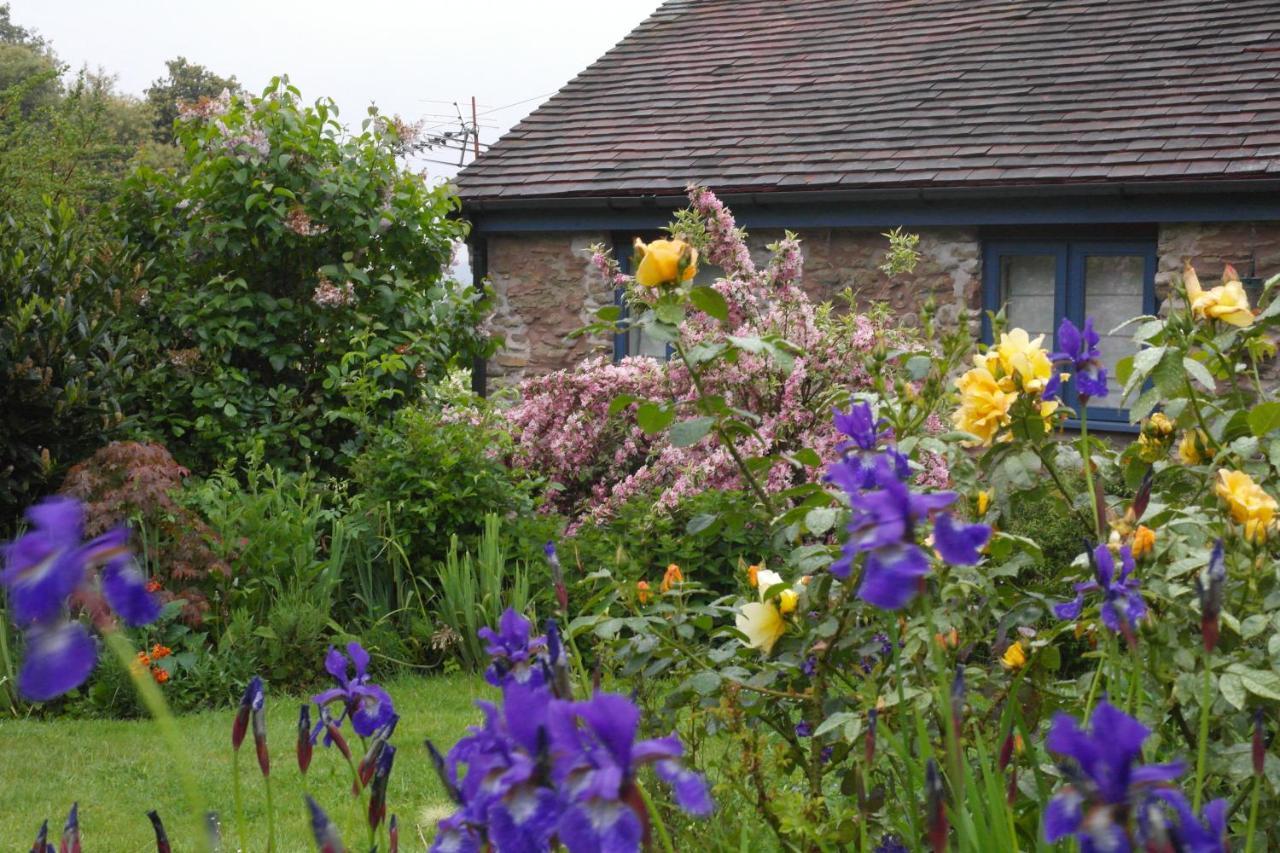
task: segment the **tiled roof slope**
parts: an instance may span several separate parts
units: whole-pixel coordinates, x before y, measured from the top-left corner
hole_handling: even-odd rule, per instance
[[[1280,0],[669,0],[621,42],[518,125],[458,176],[464,202],[575,196],[619,196],[679,192],[692,179],[723,191],[783,191],[1250,179],[1280,177]]]

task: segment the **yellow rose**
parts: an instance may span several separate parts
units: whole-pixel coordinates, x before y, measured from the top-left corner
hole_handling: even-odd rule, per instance
[[[1245,540],[1258,544],[1265,542],[1274,523],[1275,513],[1280,506],[1277,501],[1261,488],[1245,472],[1222,469],[1218,473],[1218,481],[1215,488],[1217,495],[1226,502],[1234,521],[1244,526]]]
[[[1009,411],[1017,396],[1015,392],[1002,390],[990,372],[982,367],[974,367],[956,380],[956,386],[960,392],[960,408],[952,415],[953,423],[958,429],[974,434],[985,446],[992,443],[1000,429],[1010,423]]]
[[[636,281],[643,286],[658,287],[675,284],[679,281],[689,281],[697,275],[698,251],[682,240],[668,239],[655,240],[647,245],[637,238],[635,242],[635,248],[640,260],[635,273]]]
[[[1201,463],[1208,449],[1208,436],[1201,430],[1190,430],[1185,432],[1178,446],[1178,455],[1183,464],[1194,465]]]
[[[1008,377],[1016,376],[1020,378],[1022,389],[1031,393],[1041,393],[1052,375],[1052,363],[1047,352],[1042,346],[1044,334],[1032,339],[1024,329],[1016,328],[1001,335],[1000,342],[993,348],[1004,375]]]
[[[1028,659],[1020,641],[1011,644],[1006,650],[1001,659],[1002,665],[1007,669],[1015,671],[1025,666]]]
[[[1220,320],[1237,327],[1247,327],[1253,323],[1254,317],[1249,305],[1247,294],[1240,281],[1230,281],[1200,294],[1192,304],[1193,314],[1199,318]]]
[[[791,589],[787,589],[782,591],[778,597],[778,601],[780,613],[784,616],[791,614],[796,610],[799,596],[795,590]]]
[[[745,604],[735,618],[737,628],[746,636],[747,647],[760,649],[766,656],[770,654],[775,643],[785,634],[786,626],[784,614],[794,610],[798,601],[798,594],[793,590],[784,590],[777,600],[782,609],[771,600],[762,599],[769,588],[783,582],[777,573],[767,570],[759,570],[758,575],[759,589],[761,600]]]
[[[987,512],[990,505],[991,496],[989,491],[985,490],[980,490],[977,495],[977,510],[979,516],[984,516]]]
[[[1162,438],[1167,437],[1172,435],[1175,429],[1173,422],[1162,412],[1158,412],[1150,416],[1146,424],[1144,431],[1154,436]]]
[[[1141,559],[1148,554],[1152,552],[1156,541],[1156,534],[1152,529],[1144,525],[1139,525],[1134,534],[1131,549],[1132,556],[1136,559]]]

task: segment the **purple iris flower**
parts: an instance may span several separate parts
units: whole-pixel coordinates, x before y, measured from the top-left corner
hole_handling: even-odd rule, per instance
[[[1193,809],[1181,791],[1169,787],[1153,790],[1138,811],[1138,837],[1149,849],[1176,850],[1185,853],[1230,853],[1226,839],[1226,824],[1228,804],[1225,799],[1214,800],[1204,805],[1202,820],[1196,816]]]
[[[556,760],[553,774],[569,802],[560,823],[559,836],[571,852],[638,850],[645,826],[630,803],[634,796],[633,775],[638,764],[653,763],[656,775],[672,786],[678,806],[691,815],[708,815],[713,806],[703,778],[695,772],[687,770],[679,760],[684,748],[676,736],[635,742],[640,712],[628,698],[603,692],[587,702],[557,703],[550,721]]]
[[[564,655],[555,627],[549,623],[547,637],[530,638],[530,624],[511,609],[503,615],[498,633],[486,630],[489,652],[503,666],[490,669],[502,688],[502,705],[480,702],[484,724],[472,727],[444,758],[428,744],[441,781],[459,809],[440,823],[432,851],[544,851],[554,836],[573,853],[593,851],[638,851],[645,833],[644,808],[633,785],[635,767],[651,762],[657,775],[673,787],[678,805],[691,814],[708,814],[712,806],[703,778],[680,763],[683,747],[676,736],[636,742],[640,711],[627,697],[601,693],[585,703],[556,698],[556,679],[547,675],[553,660]]]
[[[395,713],[391,698],[381,686],[371,683],[367,670],[370,658],[368,652],[357,642],[348,643],[346,656],[331,646],[325,658],[325,668],[339,685],[312,697],[314,703],[323,708],[334,702],[341,702],[343,707],[335,722],[339,725],[345,717],[350,717],[353,730],[362,737],[369,737],[393,718]],[[317,727],[312,737],[318,736],[321,727]],[[350,672],[354,664],[355,674],[351,677]]]
[[[842,555],[831,567],[831,573],[841,580],[848,578],[858,553],[867,555],[858,597],[887,611],[901,609],[918,593],[919,581],[930,569],[930,561],[915,539],[915,528],[932,513],[950,506],[958,498],[954,492],[915,493],[898,477],[891,459],[881,456],[875,462],[875,489],[848,492],[853,515],[847,530],[850,534]],[[990,537],[990,528],[984,525],[957,525],[948,517],[935,528],[935,546],[944,560],[954,564],[974,564],[979,558],[978,550]]]
[[[1074,620],[1079,618],[1083,608],[1085,593],[1100,591],[1104,594],[1100,615],[1105,626],[1112,631],[1132,638],[1135,625],[1147,614],[1147,607],[1139,591],[1140,582],[1133,574],[1135,566],[1130,547],[1126,546],[1121,549],[1121,569],[1117,577],[1114,559],[1110,550],[1106,545],[1098,545],[1092,553],[1091,559],[1095,572],[1096,579],[1075,584],[1076,596],[1072,601],[1054,605],[1053,610],[1056,616],[1065,620]]]
[[[850,440],[839,445],[837,449],[843,453],[847,450],[857,450],[873,452],[881,441],[891,439],[893,435],[892,429],[883,427],[888,422],[883,419],[877,419],[869,403],[859,402],[852,405],[848,413],[842,412],[837,408],[833,409],[833,422],[836,429]]]
[[[1107,393],[1107,371],[1101,366],[1099,346],[1100,337],[1094,328],[1092,317],[1086,317],[1083,328],[1077,328],[1069,318],[1064,318],[1057,331],[1057,341],[1062,350],[1050,356],[1055,363],[1069,363],[1075,373],[1077,391],[1083,403],[1092,397],[1105,397]],[[1047,398],[1056,395],[1060,384],[1056,374],[1047,385],[1043,396]]]
[[[1074,718],[1060,712],[1053,719],[1046,742],[1048,749],[1064,757],[1062,768],[1070,781],[1049,803],[1044,814],[1044,835],[1050,843],[1072,835],[1080,841],[1083,853],[1130,850],[1128,816],[1156,787],[1171,782],[1183,772],[1183,763],[1140,765],[1142,745],[1151,732],[1147,727],[1103,700],[1092,714],[1092,731],[1082,730]]]
[[[85,681],[96,664],[96,646],[86,627],[69,619],[69,598],[77,593],[101,597],[129,626],[150,623],[159,615],[160,605],[146,589],[145,581],[127,549],[128,529],[120,526],[88,542],[83,542],[84,508],[78,500],[56,496],[29,508],[26,513],[33,529],[2,548],[5,568],[0,573],[0,583],[7,587],[13,620],[26,634],[26,654],[19,678],[19,690],[31,701],[46,701],[73,689]],[[90,569],[105,565],[99,576],[100,590],[91,584],[95,577]]]
[[[486,644],[485,651],[492,659],[492,663],[485,673],[485,678],[491,684],[500,688],[509,677],[520,683],[531,682],[540,683],[545,677],[544,668],[538,664],[546,655],[546,637],[531,638],[532,628],[530,621],[512,608],[508,608],[500,618],[497,632],[486,626],[478,630],[478,635]]]

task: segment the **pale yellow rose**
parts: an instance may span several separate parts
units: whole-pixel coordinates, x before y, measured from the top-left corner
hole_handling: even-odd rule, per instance
[[[1184,258],[1183,277],[1183,281],[1189,304],[1194,305],[1195,301],[1200,297],[1203,291],[1197,274],[1191,263],[1189,258]]]
[[[786,589],[781,592],[777,599],[780,613],[784,616],[791,614],[796,610],[798,603],[799,595],[797,591],[793,589]]]
[[[1216,494],[1227,504],[1233,520],[1244,526],[1245,540],[1259,544],[1265,542],[1274,524],[1276,511],[1280,508],[1276,500],[1255,483],[1245,472],[1222,469],[1218,473],[1218,480],[1215,487]]]
[[[1189,465],[1195,465],[1202,462],[1208,447],[1208,436],[1201,430],[1190,430],[1185,432],[1178,446],[1178,456],[1183,463]]]
[[[1231,281],[1203,292],[1192,303],[1193,313],[1197,318],[1220,320],[1233,326],[1242,327],[1250,326],[1254,320],[1254,315],[1250,308],[1247,294],[1241,281]]]
[[[956,380],[956,386],[960,393],[960,407],[951,417],[956,428],[974,434],[985,445],[991,444],[1000,430],[1011,422],[1009,411],[1017,396],[1015,392],[1002,389],[989,371],[981,367],[974,367]]]
[[[635,273],[635,279],[639,284],[649,287],[661,287],[692,279],[697,275],[698,251],[683,241],[672,239],[659,239],[646,244],[637,238],[635,242],[635,248],[640,260]]]
[[[1016,328],[1002,334],[999,343],[993,348],[1005,377],[1017,376],[1021,381],[1021,390],[1038,394],[1043,390],[1053,372],[1049,354],[1043,347],[1044,335],[1040,335],[1032,339],[1024,329]]]

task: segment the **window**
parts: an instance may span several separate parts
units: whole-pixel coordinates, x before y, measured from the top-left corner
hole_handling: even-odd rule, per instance
[[[1003,241],[987,243],[984,249],[984,309],[997,310],[1004,305],[1009,325],[1025,328],[1033,337],[1044,333],[1047,347],[1056,348],[1055,331],[1065,316],[1079,326],[1090,315],[1101,338],[1099,349],[1109,380],[1109,396],[1091,400],[1088,412],[1090,419],[1127,425],[1127,411],[1121,407],[1120,385],[1116,380],[1116,363],[1135,352],[1129,329],[1114,335],[1108,333],[1130,317],[1156,312],[1154,285],[1156,250],[1153,241],[1120,242],[1116,241]],[[1074,382],[1064,390],[1064,400],[1076,401]],[[991,341],[990,321],[984,319],[984,338]]]
[[[670,344],[654,340],[639,328],[628,328],[614,336],[614,362],[629,356],[646,356],[662,360],[669,360],[674,352]],[[634,236],[627,238],[615,233],[613,242],[614,254],[622,273],[631,275]],[[706,264],[700,264],[694,283],[698,285],[710,285],[724,275],[719,268]],[[615,302],[621,309],[621,324],[625,326],[630,312],[625,303],[622,287],[615,290]],[[639,235],[645,242],[666,237],[666,233],[651,232]]]

